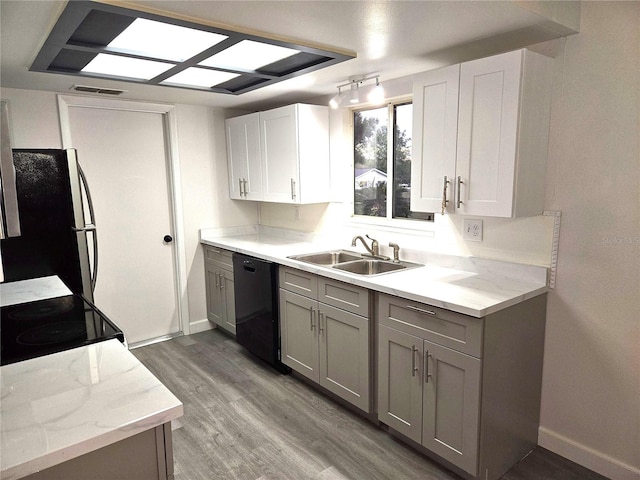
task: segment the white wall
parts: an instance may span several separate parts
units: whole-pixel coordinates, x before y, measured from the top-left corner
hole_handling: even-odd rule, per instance
[[[567,38],[557,79],[552,112],[551,140],[547,187],[547,208],[563,211],[556,290],[549,293],[543,385],[540,444],[612,478],[640,478],[640,87],[640,2],[582,2],[581,33]]]
[[[257,223],[257,211],[254,203],[233,202],[228,197],[224,117],[222,109],[197,106],[177,105],[178,150],[181,178],[187,278],[187,298],[189,309],[189,322],[192,332],[211,327],[206,318],[206,306],[204,282],[204,259],[198,237],[199,229],[237,226]],[[9,103],[13,148],[62,148],[56,93],[3,88],[0,91],[1,98]]]

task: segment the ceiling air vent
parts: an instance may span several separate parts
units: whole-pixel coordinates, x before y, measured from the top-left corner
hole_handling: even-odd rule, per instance
[[[108,95],[120,95],[126,92],[125,90],[114,89],[95,87],[91,86],[77,85],[72,85],[71,90],[84,93],[94,93]]]

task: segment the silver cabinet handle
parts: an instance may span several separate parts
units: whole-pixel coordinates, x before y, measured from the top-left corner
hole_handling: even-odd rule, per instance
[[[448,186],[450,182],[445,174],[444,179],[443,190],[443,194],[441,210],[441,214],[444,215],[445,213],[446,207],[449,201],[447,199],[447,192]]]
[[[324,329],[323,328],[323,320],[325,317],[325,316],[319,309],[318,313],[318,317],[319,333],[322,333]]]
[[[243,186],[242,179],[240,178],[238,178],[239,186],[239,194],[241,198],[243,195]]]
[[[412,305],[407,305],[406,308],[408,309],[433,316],[437,315],[435,311],[428,310]]]
[[[412,345],[412,353],[411,351],[412,359],[412,363],[411,361],[412,367],[412,376],[415,376],[418,371],[418,368],[416,362],[416,354],[418,350],[415,345]]]
[[[224,287],[224,274],[220,273],[219,275],[220,281],[220,289],[221,291]]]
[[[463,183],[460,175],[457,178],[457,197],[456,208],[460,208],[462,203],[463,203],[461,199],[461,186]]]
[[[247,183],[248,183],[246,179],[244,179],[242,180],[244,196],[246,198],[248,196],[247,189]]]
[[[214,272],[215,278],[215,285],[216,289],[219,289],[219,276],[218,272]]]
[[[314,323],[315,311],[312,306],[311,308],[310,306],[310,331],[313,331],[315,326]]]
[[[425,383],[429,383],[429,378],[432,376],[429,372],[429,358],[431,358],[431,355],[428,350],[425,352],[424,361],[425,381]]]
[[[292,200],[295,200],[296,198],[296,194],[295,189],[296,183],[294,179],[292,177],[291,179],[291,196]]]

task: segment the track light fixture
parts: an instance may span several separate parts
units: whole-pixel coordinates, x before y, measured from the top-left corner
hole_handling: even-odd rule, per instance
[[[379,80],[379,75],[370,75],[372,76],[350,77],[348,83],[345,83],[338,86],[338,94],[331,98],[329,105],[331,108],[336,109],[348,99],[349,104],[355,104],[360,102],[359,90],[361,85],[366,82],[371,80],[375,80],[376,85],[369,93],[367,97],[368,101],[373,104],[380,104],[384,99],[384,90]],[[349,86],[349,90],[348,94],[343,93],[342,89]]]

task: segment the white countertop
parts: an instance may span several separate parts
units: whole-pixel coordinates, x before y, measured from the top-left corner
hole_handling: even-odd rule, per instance
[[[0,283],[0,306],[6,306],[59,297],[73,294],[69,288],[56,276],[49,276],[40,278],[4,283]]]
[[[90,452],[180,417],[183,413],[182,403],[117,340],[114,339],[0,367],[1,395],[0,415],[1,465],[0,479],[7,480],[19,478]]]
[[[424,254],[423,258],[406,258],[411,261],[418,261],[426,266],[375,276],[363,276],[286,258],[293,255],[339,249],[362,251],[338,241],[330,242],[305,241],[304,236],[292,237],[258,233],[224,236],[215,231],[202,230],[200,234],[201,243],[241,253],[378,291],[443,308],[460,313],[480,318],[547,292],[547,271],[545,267],[525,265],[474,258]],[[404,259],[402,249],[400,258]]]

